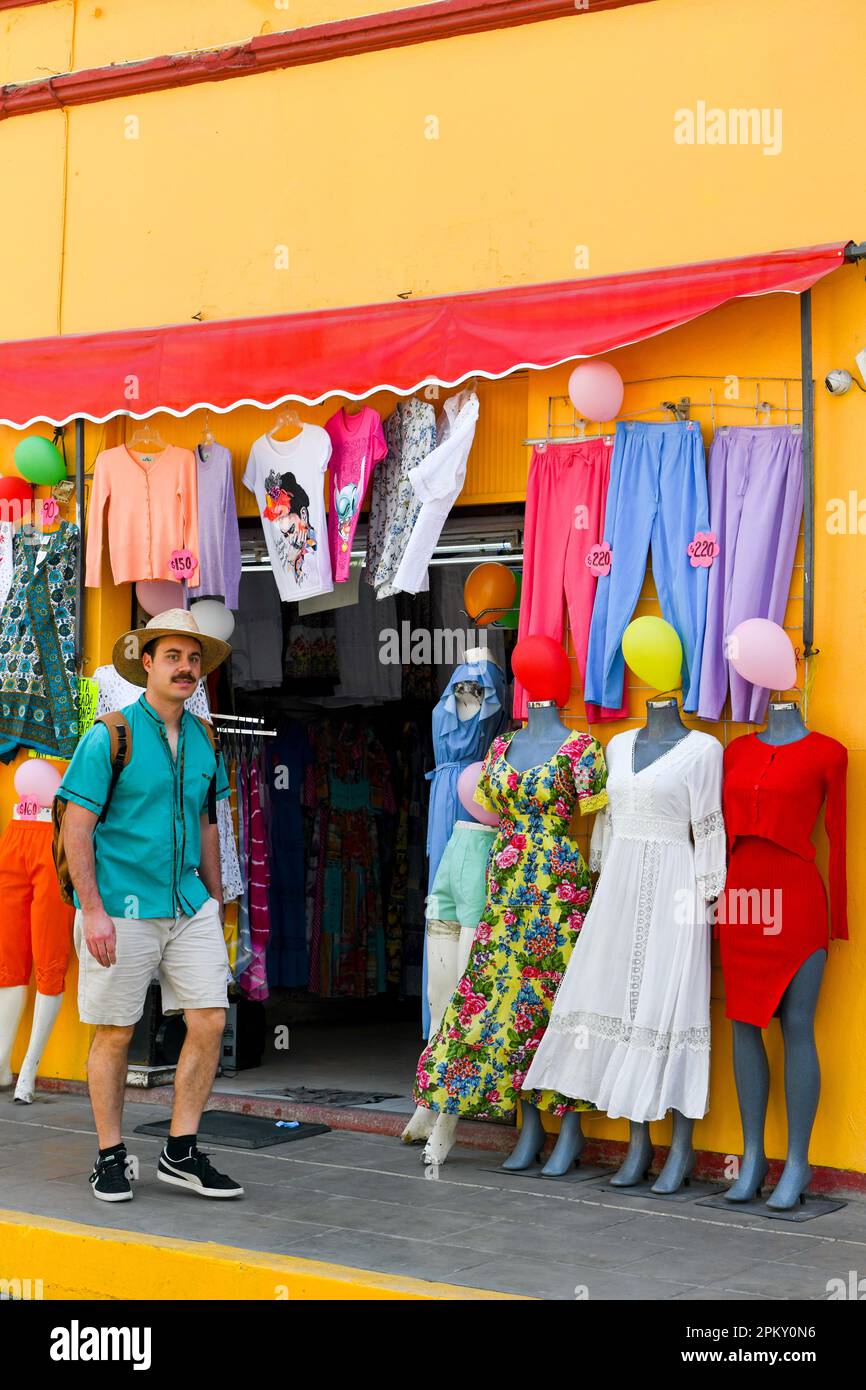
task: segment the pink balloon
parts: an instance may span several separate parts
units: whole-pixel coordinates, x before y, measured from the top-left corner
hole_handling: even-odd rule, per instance
[[[30,799],[35,801],[41,806],[50,806],[61,780],[61,773],[57,768],[45,760],[28,758],[19,766],[14,775],[14,786],[21,800]]]
[[[742,678],[755,685],[771,690],[785,691],[793,688],[796,680],[796,658],[790,638],[781,626],[767,619],[753,618],[740,623],[726,638],[726,653],[734,669]]]
[[[461,771],[457,783],[457,793],[462,806],[467,810],[474,819],[483,824],[493,826],[498,826],[499,818],[497,814],[486,810],[472,799],[479,779],[483,764],[479,761],[470,765]]]
[[[579,414],[590,421],[605,422],[613,420],[621,409],[624,393],[624,384],[620,374],[614,366],[601,360],[593,360],[576,366],[570,377],[568,389],[569,397]]]
[[[138,582],[135,587],[137,600],[144,612],[149,616],[160,614],[170,609],[183,607],[183,588],[181,584],[171,581],[151,580]]]

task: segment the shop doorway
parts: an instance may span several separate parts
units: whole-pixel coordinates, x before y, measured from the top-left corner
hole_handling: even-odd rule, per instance
[[[475,628],[463,612],[463,586],[474,565],[496,558],[518,569],[522,561],[522,507],[466,507],[448,520],[430,565],[428,593],[377,597],[362,573],[367,534],[363,520],[353,543],[351,581],[318,600],[280,604],[259,522],[241,520],[242,574],[232,659],[212,699],[233,789],[232,802],[241,853],[249,855],[249,837],[255,836],[255,875],[267,881],[269,939],[260,970],[238,971],[227,1053],[216,1092],[410,1114],[414,1071],[423,1044],[421,1015],[429,787],[435,760],[431,732],[432,710],[467,651],[484,645],[507,678],[517,625]],[[234,909],[250,915],[249,893]],[[247,824],[239,824],[239,788]],[[250,786],[258,783],[250,810]]]

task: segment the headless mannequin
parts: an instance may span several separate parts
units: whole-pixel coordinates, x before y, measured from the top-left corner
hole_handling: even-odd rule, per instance
[[[29,1104],[34,1099],[38,1066],[62,1005],[63,995],[48,995],[36,993],[33,1021],[28,1048],[20,1070],[13,1098],[17,1102]],[[27,998],[27,985],[0,988],[0,1089],[11,1085],[13,1077],[10,1065],[12,1051]]]
[[[788,1210],[801,1201],[812,1176],[808,1160],[809,1145],[820,1092],[820,1070],[814,1035],[814,1015],[828,953],[820,948],[803,963],[783,993],[776,1012],[780,1019],[784,1044],[788,1150],[784,1171],[766,1206],[778,1210]],[[744,1137],[744,1151],[738,1178],[725,1195],[730,1202],[744,1202],[760,1196],[768,1165],[764,1150],[764,1131],[770,1084],[769,1067],[760,1026],[734,1021],[732,1025],[734,1069]],[[795,702],[770,704],[767,728],[756,736],[767,745],[781,746],[803,740],[809,733]]]
[[[508,749],[508,762],[518,772],[523,772],[551,759],[574,731],[563,724],[554,700],[527,703],[528,722],[512,739]],[[517,1144],[502,1165],[503,1169],[513,1171],[525,1169],[537,1160],[545,1141],[545,1134],[539,1110],[524,1097],[521,1101],[521,1130]],[[585,1143],[579,1112],[567,1112],[563,1117],[556,1149],[557,1165],[564,1164],[563,1172],[576,1160]],[[544,1170],[545,1174],[554,1172],[553,1155]]]
[[[689,731],[682,721],[676,697],[662,697],[647,701],[647,723],[636,735],[633,750],[633,771],[638,772],[650,766],[684,738]],[[664,1194],[676,1192],[684,1183],[688,1183],[694,1165],[693,1136],[693,1120],[674,1110],[672,1140],[667,1159],[658,1178],[651,1188],[653,1192]],[[630,1138],[625,1160],[609,1182],[613,1186],[633,1186],[644,1178],[651,1164],[654,1150],[648,1122],[630,1121]]]
[[[428,991],[431,1014],[430,1037],[436,1033],[445,1009],[465,969],[471,948],[474,931],[462,928],[458,939],[436,938],[437,950],[431,950],[431,942],[428,937]],[[457,1116],[443,1115],[419,1105],[401,1135],[403,1143],[427,1142],[421,1158],[425,1163],[436,1164],[444,1161],[456,1138]],[[461,681],[454,688],[458,719],[464,722],[474,717],[482,707],[483,687],[477,682]],[[466,652],[464,660],[469,665],[493,660],[487,648],[472,648]],[[467,822],[474,819],[469,811],[459,802],[456,820]]]

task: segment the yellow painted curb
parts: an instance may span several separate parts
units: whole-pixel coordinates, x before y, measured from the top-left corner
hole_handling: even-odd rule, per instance
[[[21,1281],[22,1288],[38,1289],[44,1299],[203,1300],[493,1300],[521,1298],[515,1295],[365,1271],[344,1266],[204,1242],[156,1236],[41,1217],[28,1213],[0,1209],[0,1281]]]

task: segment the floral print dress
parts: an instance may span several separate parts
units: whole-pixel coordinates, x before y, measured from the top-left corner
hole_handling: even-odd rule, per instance
[[[606,769],[602,748],[590,735],[574,732],[547,762],[517,773],[505,756],[514,733],[495,738],[484,763],[474,799],[500,816],[499,832],[493,846],[487,873],[487,897],[466,968],[441,1023],[419,1060],[415,1088],[415,1102],[432,1110],[474,1118],[501,1119],[514,1113],[528,1067],[545,1031],[552,1003],[590,903],[590,874],[570,831],[573,813],[590,814],[607,804]],[[550,1091],[528,1092],[524,1099],[555,1114],[595,1108],[592,1104]]]

